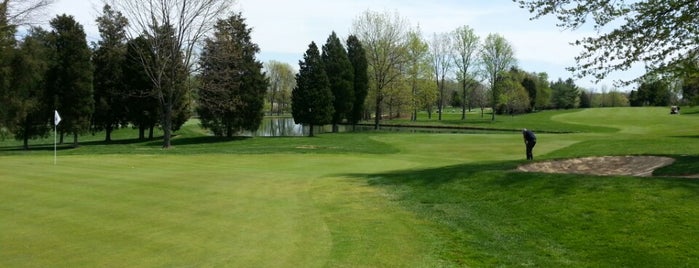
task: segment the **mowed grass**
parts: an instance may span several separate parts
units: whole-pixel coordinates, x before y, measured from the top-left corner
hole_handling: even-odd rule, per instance
[[[520,132],[496,134],[431,134],[369,133],[325,134],[315,138],[241,138],[230,140],[208,137],[193,124],[186,126],[173,141],[175,149],[161,150],[158,143],[130,140],[134,132],[121,129],[114,144],[99,143],[99,137],[85,137],[81,148],[64,147],[59,152],[58,165],[53,165],[52,146],[47,142],[30,152],[15,150],[16,143],[7,140],[0,148],[0,267],[170,267],[174,266],[267,267],[431,267],[450,266],[691,267],[699,265],[699,227],[699,181],[668,176],[698,174],[699,114],[683,107],[683,116],[669,116],[665,108],[621,108],[547,112],[503,118],[491,125],[504,129],[527,128],[571,132],[567,134],[540,133],[535,155],[537,160],[595,155],[657,154],[678,158],[677,164],[662,170],[658,178],[604,177],[513,172],[525,157]]]

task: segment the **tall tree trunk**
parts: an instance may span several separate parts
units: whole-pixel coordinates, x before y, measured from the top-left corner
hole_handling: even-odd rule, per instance
[[[382,98],[378,97],[376,99],[375,119],[375,124],[374,129],[377,130],[379,129],[379,126],[381,118],[381,99]],[[379,94],[381,93],[376,93]]]
[[[441,121],[442,119],[442,108],[443,103],[442,99],[443,95],[443,90],[442,85],[441,87],[438,77],[437,80],[437,84],[439,93],[438,102],[437,109],[438,107],[438,120]]]
[[[467,89],[467,85],[465,80],[464,79],[462,86],[463,84],[463,88],[462,107],[462,120],[465,120],[466,118],[466,107]]]
[[[60,133],[60,137],[59,144],[63,144],[64,142],[64,133],[62,130]]]
[[[108,125],[105,129],[105,142],[110,142],[112,141],[111,136],[112,130],[113,132],[113,127],[110,125]]]
[[[76,131],[73,135],[74,140],[73,141],[73,145],[74,147],[78,147],[79,146],[78,141],[78,134]]]
[[[270,102],[270,115],[273,115],[274,113],[274,101],[276,97],[276,90],[273,90],[271,95]],[[277,109],[278,113],[280,111],[279,106]]]
[[[142,125],[139,125],[139,135],[138,139],[141,140],[145,140],[145,132],[146,128],[144,124],[140,124]]]
[[[154,138],[154,129],[155,125],[151,125],[149,129],[149,134],[148,138],[149,140],[153,140]]]
[[[172,102],[174,101],[171,95],[169,102],[164,104],[164,113],[162,122],[163,130],[163,144],[162,148],[167,149],[171,147],[172,124],[173,103]]]
[[[309,126],[309,137],[314,137],[314,126],[315,125],[311,124]]]

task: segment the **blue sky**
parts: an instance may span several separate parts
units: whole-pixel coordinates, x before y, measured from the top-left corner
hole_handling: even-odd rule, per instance
[[[529,13],[510,0],[477,1],[471,0],[440,0],[434,1],[400,0],[338,0],[330,1],[308,0],[280,1],[276,0],[238,0],[236,11],[241,11],[249,26],[253,28],[252,38],[261,48],[259,59],[263,61],[274,60],[286,62],[297,68],[298,64],[311,41],[322,45],[333,30],[343,39],[349,34],[354,20],[365,10],[395,12],[406,19],[413,27],[419,25],[425,38],[429,39],[433,33],[449,32],[460,26],[469,25],[483,39],[490,33],[497,33],[502,35],[513,45],[519,68],[529,72],[547,72],[551,80],[561,78],[565,79],[574,76],[564,69],[575,64],[574,57],[579,54],[581,48],[568,45],[574,40],[595,34],[591,30],[579,29],[574,31],[557,28],[555,19],[549,17],[531,21]],[[50,10],[48,19],[63,13],[74,16],[85,28],[89,41],[97,40],[99,35],[94,22],[101,9],[101,2],[97,0],[57,0]],[[598,84],[593,83],[591,78],[576,79],[576,84],[587,89],[598,90],[604,86],[611,88],[615,79],[630,79],[642,74],[637,70],[623,72],[617,72]]]

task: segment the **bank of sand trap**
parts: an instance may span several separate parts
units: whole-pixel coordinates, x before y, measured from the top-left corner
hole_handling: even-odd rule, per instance
[[[519,166],[517,170],[527,172],[562,173],[601,175],[625,175],[647,177],[652,176],[653,171],[658,168],[672,164],[675,160],[673,158],[654,156],[604,156],[602,157],[590,157],[532,163]]]

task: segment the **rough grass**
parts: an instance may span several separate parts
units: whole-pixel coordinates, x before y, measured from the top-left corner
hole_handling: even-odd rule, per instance
[[[230,140],[208,137],[192,123],[178,133],[172,150],[162,150],[158,141],[135,141],[131,130],[118,130],[112,144],[100,142],[101,136],[83,136],[81,148],[60,147],[58,165],[53,165],[52,139],[33,142],[33,151],[23,152],[13,140],[0,143],[0,267],[151,267],[155,266],[358,267],[509,266],[670,267],[699,265],[699,229],[694,227],[699,214],[699,183],[698,179],[611,177],[525,173],[511,171],[524,159],[524,148],[519,132],[496,134],[428,134],[368,133],[327,134],[314,138],[239,138]],[[503,129],[526,127],[534,129],[572,131],[568,134],[539,133],[535,159],[565,158],[596,155],[659,154],[677,158],[678,162],[655,173],[664,177],[699,171],[696,161],[699,148],[699,112],[683,108],[682,116],[669,116],[666,108],[625,108],[543,112],[489,123]]]

